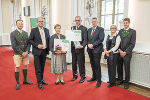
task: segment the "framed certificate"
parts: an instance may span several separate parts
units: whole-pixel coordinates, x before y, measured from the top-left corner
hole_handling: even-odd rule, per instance
[[[70,45],[69,40],[59,39],[54,39],[54,51],[59,50],[65,51],[69,51],[69,49]]]
[[[81,30],[72,30],[74,31],[70,30],[66,30],[65,32],[66,38],[67,40],[72,41],[81,41]]]

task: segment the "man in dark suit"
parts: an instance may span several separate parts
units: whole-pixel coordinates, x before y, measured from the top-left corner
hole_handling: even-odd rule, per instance
[[[76,16],[75,18],[76,26],[74,26],[73,25],[72,30],[81,30],[81,36],[82,40],[79,42],[76,41],[71,43],[72,60],[72,65],[73,77],[71,81],[75,81],[78,77],[77,66],[79,67],[79,71],[81,78],[79,82],[82,83],[84,82],[86,77],[85,76],[85,56],[84,49],[87,44],[87,28],[82,25],[81,24],[81,18],[80,16]],[[78,44],[80,45],[77,45]]]
[[[119,85],[123,83],[123,65],[124,63],[125,75],[124,88],[127,89],[128,89],[129,85],[130,75],[130,63],[132,55],[132,51],[135,45],[136,41],[136,32],[135,30],[130,28],[129,26],[130,24],[130,20],[129,18],[125,18],[123,21],[124,25],[124,28],[120,30],[118,34],[120,35],[121,39],[120,47],[119,51],[120,55],[118,63],[118,80],[119,80],[117,84]]]
[[[29,41],[32,45],[33,46],[32,53],[34,56],[34,63],[36,76],[39,89],[43,89],[42,83],[43,84],[48,85],[48,83],[43,80],[44,70],[46,58],[46,55],[49,54],[49,40],[50,38],[49,31],[48,29],[43,27],[44,25],[44,19],[42,17],[38,17],[37,19],[38,27],[32,29],[30,34]]]
[[[97,80],[97,82],[96,87],[100,87],[101,85],[101,68],[100,63],[102,52],[104,51],[103,48],[103,42],[105,34],[104,33],[104,29],[101,27],[97,26],[98,23],[97,18],[92,18],[92,25],[93,27],[88,29],[88,46],[87,50],[89,55],[91,65],[93,74],[92,78],[89,80],[87,81],[89,82]]]

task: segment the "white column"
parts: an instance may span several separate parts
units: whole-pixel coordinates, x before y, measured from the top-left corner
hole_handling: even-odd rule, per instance
[[[1,4],[1,0],[0,1],[0,36],[2,34],[3,30],[2,17],[2,11],[1,6],[2,8]]]
[[[2,45],[2,34],[3,30],[2,19],[2,15],[1,4],[1,0],[0,1],[0,45]]]
[[[61,31],[63,35],[66,29],[70,29],[72,21],[71,18],[71,0],[51,0],[52,4],[51,2],[52,16],[53,16],[52,19],[52,26],[53,34],[55,32],[54,29],[54,25],[56,24],[60,24],[62,27]]]
[[[54,29],[54,25],[56,24],[60,24],[62,26],[61,29],[61,34],[65,34],[65,30],[71,29],[72,20],[71,17],[72,17],[71,14],[71,0],[51,0],[52,14],[53,18],[52,16],[52,25],[51,29],[53,30],[52,33],[53,31],[52,35],[53,34],[55,33]],[[67,55],[67,63],[71,63],[71,52],[68,52]]]
[[[78,8],[77,0],[71,0],[71,13],[72,19],[71,17],[72,21],[76,18],[74,17],[78,15],[77,11],[78,13],[77,9],[78,11],[77,6]],[[73,22],[72,23],[73,25]]]

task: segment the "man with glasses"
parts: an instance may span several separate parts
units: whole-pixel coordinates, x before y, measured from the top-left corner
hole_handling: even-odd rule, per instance
[[[30,34],[29,41],[32,45],[33,46],[32,53],[34,56],[34,63],[36,76],[39,89],[43,89],[42,83],[43,84],[48,85],[48,83],[43,80],[44,72],[45,63],[46,59],[46,55],[49,54],[49,38],[50,40],[49,30],[46,28],[44,28],[44,19],[42,17],[38,17],[37,19],[38,27],[32,29]]]
[[[72,42],[71,44],[72,60],[72,65],[73,79],[72,77],[71,81],[75,81],[78,77],[77,66],[79,67],[79,71],[81,79],[80,79],[79,83],[83,83],[84,82],[86,77],[85,76],[85,56],[84,49],[87,44],[87,28],[85,26],[81,25],[81,18],[80,16],[76,16],[75,19],[75,21],[76,25],[72,27],[71,26],[72,30],[81,30],[81,38],[82,40],[80,42],[76,41]]]
[[[95,18],[92,18],[92,27],[88,29],[88,46],[87,50],[89,55],[91,65],[93,74],[91,79],[87,81],[89,82],[93,81],[97,81],[96,87],[100,87],[102,82],[101,79],[101,68],[100,63],[102,52],[104,51],[103,49],[103,45],[104,35],[105,37],[104,32],[104,28],[100,27],[96,24],[98,24],[97,18],[93,17]]]

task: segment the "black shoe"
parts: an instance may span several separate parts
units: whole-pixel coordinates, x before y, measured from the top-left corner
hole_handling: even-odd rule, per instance
[[[38,88],[41,89],[43,89],[43,87],[41,83],[39,85],[38,83]]]
[[[19,90],[20,88],[20,83],[17,83],[16,86],[16,90]]]
[[[102,82],[97,82],[96,87],[100,87]]]
[[[42,84],[47,85],[49,84],[43,80],[42,79]]]
[[[75,81],[78,77],[74,77],[70,80],[72,81]]]
[[[106,87],[110,88],[116,85],[114,84],[110,84]]]
[[[82,77],[79,82],[79,83],[83,83],[84,82],[86,77]]]
[[[54,83],[57,85],[59,84],[59,81]]]
[[[127,83],[124,84],[124,89],[128,89],[129,88],[129,84]]]
[[[27,84],[32,85],[33,83],[27,80],[22,82],[24,83],[22,84]]]
[[[95,81],[96,79],[97,78],[92,78],[88,80],[86,81],[88,82]]]
[[[60,82],[63,86],[65,83],[64,81],[60,81]]]
[[[123,84],[123,81],[119,81],[118,80],[117,85],[119,85]]]

